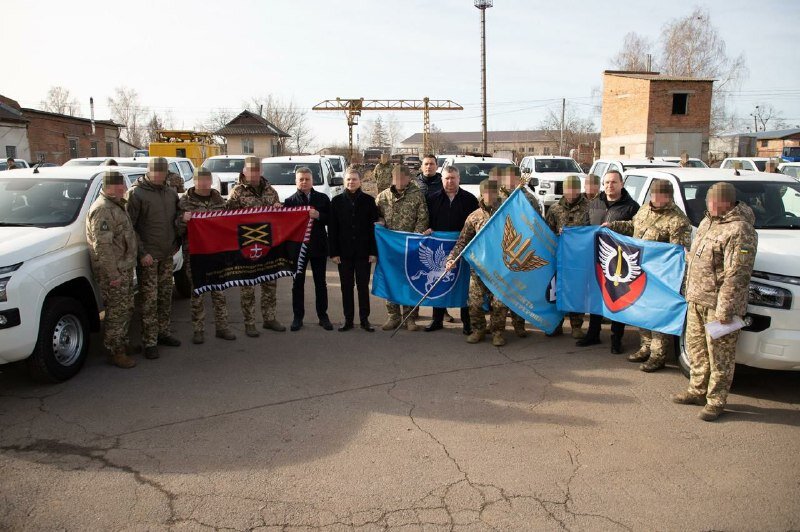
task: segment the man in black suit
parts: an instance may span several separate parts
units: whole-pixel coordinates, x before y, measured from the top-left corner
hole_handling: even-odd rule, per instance
[[[345,322],[338,330],[342,332],[352,329],[354,325],[354,286],[358,291],[360,327],[369,333],[375,331],[368,319],[370,308],[369,282],[371,271],[371,267],[377,260],[377,246],[373,227],[379,216],[379,211],[374,198],[361,190],[361,173],[356,169],[349,166],[344,175],[344,192],[334,197],[331,201],[329,224],[330,255],[333,262],[338,265]]]
[[[430,228],[424,234],[429,234],[433,231],[450,231],[461,232],[468,215],[480,207],[475,196],[459,187],[460,179],[460,174],[457,167],[451,166],[444,169],[442,179],[443,185],[442,189],[427,196]],[[433,320],[424,330],[428,332],[435,331],[443,328],[443,321],[446,312],[445,308],[433,307]],[[461,311],[461,318],[463,325],[463,332],[467,335],[471,333],[468,307],[463,307]]]
[[[303,270],[295,276],[292,289],[293,319],[290,330],[296,331],[302,328],[304,315],[304,289],[306,270],[310,264],[313,276],[315,291],[316,310],[320,325],[326,330],[334,329],[327,315],[328,301],[326,278],[326,269],[328,249],[328,240],[326,229],[330,213],[330,199],[324,194],[313,189],[313,173],[309,167],[298,167],[295,172],[295,179],[298,191],[283,202],[285,207],[296,207],[307,206],[311,207],[310,216],[313,220],[313,224],[310,237],[306,250],[306,260]]]

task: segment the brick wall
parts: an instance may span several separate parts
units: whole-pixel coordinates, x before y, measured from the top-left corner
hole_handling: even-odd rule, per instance
[[[111,143],[111,156],[118,156],[117,128],[97,123],[93,134],[88,120],[59,115],[26,111],[24,116],[30,120],[28,131],[31,160],[35,162],[42,158],[47,162],[62,164],[73,157],[70,148],[70,140],[74,139],[77,144],[77,157],[102,156],[109,156],[107,149],[107,142]],[[92,150],[92,142],[96,142],[97,150],[96,155]]]
[[[780,157],[784,147],[791,147],[800,146],[800,133],[784,139],[770,139],[766,141],[766,147],[763,140],[756,140],[757,157]]]

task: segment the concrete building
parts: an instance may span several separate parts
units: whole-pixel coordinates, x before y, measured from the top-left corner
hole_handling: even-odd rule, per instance
[[[281,155],[282,149],[282,140],[291,136],[262,117],[249,111],[245,110],[229,122],[222,128],[214,132],[214,135],[224,137],[226,140],[224,152],[230,154],[254,155],[261,158]]]
[[[3,151],[0,154],[3,160],[10,157],[27,161],[31,160],[28,136],[28,126],[29,120],[23,116],[22,111],[18,103],[14,100],[0,95],[0,147]]]
[[[756,156],[756,136],[752,133],[727,133],[710,137],[709,142],[708,163],[711,164],[729,157],[752,157]]]
[[[501,152],[510,152],[514,154],[515,159],[528,155],[558,155],[559,145],[558,140],[553,141],[551,132],[540,130],[522,130],[518,131],[487,131],[487,149],[490,154]],[[431,144],[436,154],[452,154],[478,153],[482,152],[482,135],[480,131],[471,132],[432,132],[431,137]],[[423,146],[423,136],[421,132],[414,134],[399,143],[403,150],[416,150],[421,153]]]
[[[601,158],[641,158],[655,156],[679,156],[685,151],[689,156],[706,160],[708,156],[713,79],[668,76],[653,72],[604,71],[601,128]]]
[[[22,108],[23,117],[29,120],[28,129],[28,137],[30,146],[31,162],[48,162],[60,164],[77,157],[110,156],[109,157],[119,156],[119,141],[121,125],[108,120],[95,120],[93,133],[91,119],[72,116],[26,108]]]

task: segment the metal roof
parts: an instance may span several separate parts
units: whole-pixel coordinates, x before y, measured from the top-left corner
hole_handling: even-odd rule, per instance
[[[664,75],[657,72],[644,72],[622,71],[607,71],[603,74],[630,78],[654,81],[685,81],[689,82],[693,81],[698,82],[712,82],[717,80],[713,78],[703,78],[687,76],[678,76]]]
[[[544,142],[553,141],[549,134],[553,133],[543,130],[520,130],[516,131],[487,131],[487,142],[491,143],[514,142]],[[468,132],[435,132],[436,137],[442,141],[456,144],[461,143],[478,143],[482,142],[482,133],[479,131],[472,131]],[[401,144],[421,144],[423,133],[416,133],[401,142]]]

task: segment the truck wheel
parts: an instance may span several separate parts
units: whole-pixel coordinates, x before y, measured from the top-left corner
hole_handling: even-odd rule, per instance
[[[686,347],[685,329],[680,336],[676,337],[673,343],[678,364],[680,369],[684,376],[688,378],[690,375],[690,369],[689,356]]]
[[[45,300],[40,322],[38,337],[33,353],[27,360],[29,372],[34,379],[41,382],[61,382],[74,376],[81,368],[86,358],[89,344],[89,332],[88,321],[85,310],[78,300],[67,297],[53,297]]]
[[[182,268],[174,273],[174,280],[177,293],[181,298],[190,298],[192,290],[191,287],[191,283],[188,277],[186,270],[186,264],[185,261]]]

